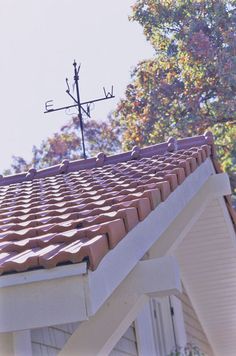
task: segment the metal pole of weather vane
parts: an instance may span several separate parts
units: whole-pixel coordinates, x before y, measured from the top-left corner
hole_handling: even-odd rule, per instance
[[[64,110],[76,107],[78,108],[78,112],[80,128],[81,132],[82,144],[83,156],[85,160],[87,158],[86,153],[84,136],[84,132],[83,119],[82,112],[88,117],[90,118],[90,105],[93,103],[104,100],[110,99],[115,97],[113,94],[113,87],[112,85],[111,92],[107,92],[104,87],[103,89],[104,93],[104,97],[83,102],[80,101],[79,82],[79,78],[80,64],[78,67],[76,62],[74,61],[73,65],[74,67],[74,83],[76,90],[76,98],[71,94],[69,85],[67,77],[66,80],[67,88],[66,93],[73,99],[74,103],[73,105],[65,106],[53,109],[53,100],[50,100],[46,101],[45,105],[45,109],[44,113],[50,113],[56,111]],[[83,107],[86,106],[86,108]]]
[[[79,79],[79,75],[80,65],[77,69],[77,64],[74,60],[73,67],[74,65],[74,78],[76,89],[77,100],[79,116],[80,125],[82,140],[83,155],[85,160],[86,158],[85,144],[84,139],[84,133],[83,122],[81,108],[80,98],[79,91],[79,85],[78,83]]]

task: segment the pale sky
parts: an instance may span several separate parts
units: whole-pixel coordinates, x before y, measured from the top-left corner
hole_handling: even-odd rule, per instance
[[[70,118],[64,111],[59,113],[43,114],[45,100],[54,99],[54,107],[66,105],[72,103],[66,92],[65,78],[73,79],[73,64],[74,59],[81,64],[80,77],[80,86],[81,100],[84,101],[102,96],[103,92],[102,87],[106,86],[108,91],[113,83],[116,98],[96,104],[95,108],[92,112],[92,118],[99,119],[106,118],[109,112],[116,107],[116,103],[124,96],[125,87],[130,82],[130,71],[140,60],[151,57],[153,53],[151,45],[146,42],[141,26],[136,23],[127,21],[131,6],[136,0],[0,0],[0,42],[1,46],[0,65],[0,97],[1,101],[0,124],[0,171],[9,168],[12,155],[20,155],[27,159],[31,157],[32,145],[39,145],[41,141],[55,132]]]

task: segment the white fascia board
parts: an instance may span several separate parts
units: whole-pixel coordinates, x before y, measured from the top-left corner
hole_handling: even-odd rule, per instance
[[[48,269],[43,269],[18,273],[11,274],[7,275],[0,276],[0,288],[4,287],[20,285],[49,280],[54,280],[60,278],[74,276],[78,276],[87,273],[87,263],[83,262],[81,263],[63,266],[59,266],[54,268]],[[1,288],[0,291],[1,294]]]
[[[204,163],[199,166],[192,174],[188,176],[182,184],[168,197],[166,201],[157,206],[147,217],[129,232],[126,236],[114,249],[110,251],[100,263],[97,269],[92,272],[88,270],[87,289],[88,315],[93,315],[101,306],[105,301],[120,284],[128,274],[144,256],[154,243],[158,240],[168,227],[172,224],[175,219],[188,204],[201,188],[214,173],[214,168],[210,159],[207,159]]]
[[[84,288],[84,277],[87,272],[87,263],[80,263],[72,265],[62,266],[50,269],[32,271],[2,276],[0,278],[0,332],[9,332],[35,328],[58,324],[62,324],[65,322],[74,322],[87,319],[86,306]]]
[[[5,287],[0,289],[0,332],[7,332],[16,331],[66,323],[79,321],[87,319],[87,315],[84,286],[84,280],[85,276],[79,275],[36,282]]]

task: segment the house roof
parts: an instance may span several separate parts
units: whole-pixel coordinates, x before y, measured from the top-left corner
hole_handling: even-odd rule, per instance
[[[0,274],[21,272],[39,268],[49,268],[68,263],[77,263],[88,260],[88,267],[92,270],[96,269],[102,258],[122,240],[130,230],[147,216],[157,205],[166,200],[171,193],[204,161],[210,156],[214,162],[215,155],[212,135],[208,132],[206,135],[178,140],[171,138],[168,142],[151,146],[141,149],[136,147],[130,152],[108,157],[100,153],[96,158],[76,161],[63,161],[62,164],[38,171],[32,169],[26,173],[0,178]]]

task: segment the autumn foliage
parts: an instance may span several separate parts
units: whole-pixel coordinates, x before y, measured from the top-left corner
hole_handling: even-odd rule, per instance
[[[135,145],[147,145],[166,140],[170,136],[180,137],[201,134],[207,129],[211,129],[216,136],[219,150],[219,155],[223,165],[233,177],[236,173],[236,63],[236,1],[170,0],[138,0],[133,7],[133,13],[130,20],[138,21],[144,30],[144,34],[155,50],[155,56],[151,59],[140,62],[133,71],[131,83],[127,87],[125,98],[120,101],[116,111],[117,124],[122,126],[123,132],[122,144],[124,149],[129,149]]]

